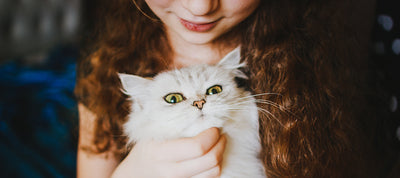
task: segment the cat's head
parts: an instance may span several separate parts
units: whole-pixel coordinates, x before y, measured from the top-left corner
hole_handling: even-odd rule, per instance
[[[249,93],[238,87],[234,78],[247,78],[239,69],[245,65],[240,62],[240,48],[233,51],[226,56],[216,65],[198,65],[165,72],[159,74],[152,79],[148,79],[133,75],[123,74],[119,74],[124,92],[132,98],[133,102],[132,113],[128,122],[125,126],[126,129],[130,130],[137,140],[150,134],[154,134],[156,138],[162,135],[166,137],[174,137],[173,134],[177,134],[180,136],[192,136],[206,128],[215,127],[222,127],[223,124],[234,117],[235,112],[239,110],[240,104],[246,104]]]

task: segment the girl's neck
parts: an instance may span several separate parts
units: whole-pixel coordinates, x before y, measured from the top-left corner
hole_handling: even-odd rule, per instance
[[[172,61],[171,68],[179,68],[199,64],[215,64],[227,54],[239,45],[238,41],[230,40],[225,40],[221,39],[217,41],[224,41],[224,43],[218,42],[212,42],[204,44],[196,44],[190,43],[178,37],[176,38],[170,38],[170,43],[172,51]]]

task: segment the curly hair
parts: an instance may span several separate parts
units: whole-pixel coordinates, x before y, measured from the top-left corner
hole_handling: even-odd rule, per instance
[[[367,46],[369,31],[369,22],[362,21],[350,15],[356,4],[356,0],[351,1],[341,0],[308,0],[304,1],[286,0],[262,0],[254,13],[234,29],[241,36],[242,58],[249,66],[244,70],[250,77],[248,85],[251,91],[257,94],[266,93],[277,93],[278,95],[264,95],[259,98],[276,104],[257,104],[271,114],[260,113],[260,134],[263,150],[261,154],[268,177],[373,177],[379,173],[379,160],[374,147],[375,132],[374,126],[377,121],[377,108],[372,101],[372,92],[368,76]],[[124,157],[126,138],[122,136],[122,125],[126,120],[131,104],[120,91],[120,85],[116,72],[122,72],[145,76],[152,76],[159,72],[167,69],[171,60],[170,47],[161,22],[151,11],[144,1],[117,0],[103,2],[105,8],[100,11],[95,28],[95,38],[87,47],[79,63],[77,84],[75,92],[78,99],[97,115],[94,145],[89,151],[97,154],[110,150],[113,145],[117,148],[115,154],[118,159]],[[361,12],[368,16],[373,14]]]

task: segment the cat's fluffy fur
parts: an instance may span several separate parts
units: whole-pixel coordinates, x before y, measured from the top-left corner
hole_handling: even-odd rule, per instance
[[[259,158],[259,154],[261,147],[259,137],[259,128],[257,107],[254,99],[249,92],[237,87],[235,82],[235,78],[247,78],[238,68],[245,64],[240,64],[240,49],[237,48],[226,56],[216,65],[198,65],[165,72],[159,74],[152,79],[147,79],[137,76],[125,74],[119,74],[124,91],[133,100],[132,111],[127,122],[124,126],[125,131],[131,144],[139,141],[152,139],[157,140],[162,140],[195,136],[205,129],[213,127],[221,128],[222,132],[225,133],[228,139],[222,165],[222,172],[221,177],[247,177],[251,178],[266,177],[264,171],[263,164]],[[171,104],[164,101],[164,96],[170,93],[180,93],[186,98],[182,102]],[[217,94],[210,95],[206,95],[206,91],[210,86],[218,85],[222,86],[222,92]],[[206,101],[202,109],[193,106],[193,102],[202,99]]]

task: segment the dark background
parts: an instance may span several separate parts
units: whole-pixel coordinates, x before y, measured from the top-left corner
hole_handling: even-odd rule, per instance
[[[78,132],[78,119],[77,104],[73,95],[76,73],[76,62],[79,58],[83,43],[86,39],[91,38],[93,25],[101,1],[87,0],[0,0],[0,162],[1,177],[75,177],[76,171],[76,152]],[[388,125],[388,135],[391,139],[395,148],[399,149],[400,127],[400,116],[398,106],[400,95],[400,10],[394,0],[382,0],[377,2],[374,29],[371,35],[371,48],[370,53],[380,88],[388,95],[383,97],[387,100],[390,117],[383,118]]]

